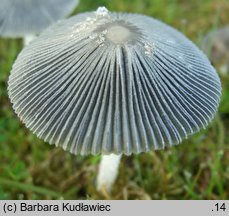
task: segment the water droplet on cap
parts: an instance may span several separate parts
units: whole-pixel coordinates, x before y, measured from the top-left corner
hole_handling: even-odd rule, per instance
[[[96,13],[97,16],[104,16],[108,15],[108,11],[109,12],[107,8],[103,6],[104,7],[98,7],[98,8],[95,13]]]
[[[154,54],[155,50],[155,44],[154,43],[150,44],[151,43],[146,43],[145,42],[144,47],[145,52],[144,53],[149,57]]]

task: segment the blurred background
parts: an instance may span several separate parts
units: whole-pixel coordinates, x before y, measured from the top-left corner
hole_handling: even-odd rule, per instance
[[[159,19],[181,31],[197,45],[204,48],[218,72],[222,82],[223,93],[219,111],[214,120],[207,129],[200,132],[180,145],[170,149],[126,157],[123,157],[120,166],[119,175],[110,197],[104,197],[96,192],[95,183],[100,156],[75,156],[58,148],[49,145],[40,140],[21,124],[11,107],[7,94],[7,79],[13,63],[22,48],[22,39],[0,39],[0,199],[123,199],[229,199],[229,65],[229,31],[223,34],[224,39],[218,38],[215,47],[206,50],[206,41],[211,33],[223,27],[229,26],[229,0],[223,0],[129,0],[81,0],[73,14],[88,11],[96,10],[98,6],[105,6],[112,11],[121,11],[145,14]],[[221,42],[227,39],[225,43]]]

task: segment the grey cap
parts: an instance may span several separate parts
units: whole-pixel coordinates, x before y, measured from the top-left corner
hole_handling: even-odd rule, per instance
[[[11,37],[19,37],[23,36],[27,34],[31,34],[40,33],[44,29],[50,25],[58,20],[63,18],[73,11],[77,4],[78,4],[79,0],[0,0],[0,36]]]
[[[15,111],[28,128],[39,137],[50,143],[63,148],[75,154],[111,154],[127,154],[145,152],[181,143],[183,139],[206,127],[217,111],[221,94],[221,85],[218,75],[205,55],[190,41],[182,33],[155,19],[142,15],[123,13],[111,13],[104,8],[100,8],[95,12],[80,14],[61,22],[50,28],[41,35],[30,45],[22,50],[13,66],[8,84],[9,95]]]
[[[225,72],[229,71],[229,27],[227,24],[227,26],[211,31],[205,36],[202,42],[202,48],[204,52],[208,54],[210,59],[214,65],[221,66],[218,68],[225,70]]]

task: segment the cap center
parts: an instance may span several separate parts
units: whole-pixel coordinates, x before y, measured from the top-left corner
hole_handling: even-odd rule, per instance
[[[116,44],[120,44],[124,43],[130,39],[131,35],[131,31],[126,27],[118,25],[113,25],[107,29],[108,31],[106,36],[108,40],[109,39],[112,42]]]

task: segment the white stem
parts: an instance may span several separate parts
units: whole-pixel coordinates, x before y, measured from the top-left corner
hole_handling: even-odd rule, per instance
[[[24,47],[31,43],[36,37],[36,35],[30,34],[31,35],[26,35],[23,37],[23,41]]]
[[[108,192],[110,192],[112,188],[112,186],[116,179],[118,174],[118,170],[121,157],[121,155],[109,154],[111,155],[102,155],[102,158],[100,164],[99,171],[97,179],[97,189],[98,191],[102,191],[104,190]]]

